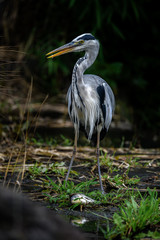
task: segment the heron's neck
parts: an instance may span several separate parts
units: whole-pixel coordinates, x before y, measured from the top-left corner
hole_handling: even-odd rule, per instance
[[[83,84],[83,75],[86,70],[87,69],[92,65],[97,57],[99,50],[99,45],[97,46],[93,46],[87,50],[86,51],[84,56],[77,61],[74,67],[72,77],[72,85],[74,85],[75,83],[79,84],[77,83]]]

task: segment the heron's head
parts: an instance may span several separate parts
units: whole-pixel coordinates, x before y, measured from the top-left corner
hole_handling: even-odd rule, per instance
[[[79,36],[74,39],[69,43],[64,45],[63,46],[56,49],[52,51],[47,54],[46,53],[47,58],[53,58],[57,56],[71,52],[76,52],[85,51],[90,48],[97,47],[95,48],[99,48],[99,43],[92,34],[88,33],[87,33]]]

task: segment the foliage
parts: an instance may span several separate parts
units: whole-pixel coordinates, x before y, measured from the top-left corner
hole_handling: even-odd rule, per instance
[[[66,172],[65,163],[61,161],[60,163],[58,162],[53,163],[45,165],[41,164],[43,163],[38,163],[36,162],[33,166],[29,167],[28,172],[29,170],[30,176],[31,178],[35,178],[39,176],[41,176],[45,174],[52,173],[54,173],[61,176],[61,177],[65,177],[64,176]],[[75,171],[72,171],[72,173],[75,173]]]
[[[119,204],[120,201],[125,198],[129,198],[132,193],[127,192],[123,192],[119,190],[116,190],[116,192],[111,192],[104,194],[100,193],[102,192],[97,190],[89,190],[92,189],[90,188],[95,186],[98,182],[94,180],[90,180],[76,184],[69,180],[65,186],[65,180],[63,184],[60,182],[57,183],[50,178],[51,177],[46,176],[48,180],[44,180],[45,191],[43,189],[43,193],[47,198],[50,203],[56,203],[59,207],[63,206],[68,207],[70,206],[69,198],[72,194],[81,193],[82,193],[93,199],[94,199],[96,204],[111,204],[111,203],[115,204]],[[76,207],[77,205],[76,206],[72,206],[72,208]],[[135,192],[133,196],[136,196]]]
[[[74,182],[70,181],[69,180],[66,184],[64,180],[64,184],[60,183],[58,184],[53,181],[52,179],[47,176],[48,181],[45,182],[45,188],[48,189],[44,191],[44,195],[47,196],[48,199],[50,203],[58,203],[59,207],[64,206],[68,206],[70,205],[69,198],[72,194],[79,193],[83,193],[88,195],[89,191],[90,187],[98,183],[94,180],[85,181],[75,185]]]
[[[65,185],[65,181],[62,183],[59,179],[58,183],[54,181],[48,176],[49,171],[48,169],[47,175],[45,175],[47,179],[43,179],[44,185],[44,193],[47,197],[50,203],[54,203],[58,204],[59,208],[61,206],[70,206],[69,200],[69,196],[76,193],[82,193],[95,200],[96,204],[102,204],[106,205],[111,204],[116,205],[125,200],[123,199],[128,199],[132,196],[138,198],[139,194],[139,192],[131,191],[124,191],[120,189],[125,187],[122,179],[119,175],[116,175],[114,179],[110,178],[110,180],[118,186],[121,186],[115,191],[111,191],[107,193],[103,194],[98,190],[94,187],[98,184],[99,184],[95,179],[84,181],[86,182],[81,182],[77,184],[71,181],[68,181]],[[126,180],[128,185],[136,184],[139,180],[138,178],[133,178]],[[56,172],[55,168],[55,164],[52,169],[55,173],[60,175],[60,177],[64,177],[64,175],[60,172]],[[76,173],[72,171],[72,173],[76,174]]]
[[[111,182],[113,186],[114,185],[116,187],[121,188],[119,187],[123,188],[126,187],[127,184],[129,186],[137,184],[140,180],[138,177],[130,178],[126,175],[121,175],[117,174],[112,177],[108,176],[108,174],[104,174],[103,177],[107,179],[107,181]]]
[[[63,135],[61,133],[60,137],[61,141],[61,145],[64,146],[72,146],[73,145],[73,141],[71,139],[67,138]]]
[[[37,134],[37,136],[35,137],[31,137],[33,138],[28,139],[28,143],[31,144],[38,145],[36,146],[41,146],[45,144],[47,144],[49,146],[56,145],[57,144],[57,140],[49,137],[50,138],[45,138],[45,139],[41,136]]]
[[[61,134],[59,137],[52,138],[50,137],[43,137],[38,134],[36,136],[29,139],[28,138],[28,143],[31,143],[38,146],[44,146],[42,145],[53,146],[57,146],[59,144],[62,146],[69,146],[73,145],[73,144],[72,140],[68,138]]]
[[[119,212],[114,213],[113,218],[114,227],[111,230],[108,223],[107,225],[107,229],[102,229],[105,238],[108,239],[113,239],[118,236],[122,239],[129,239],[133,237],[133,236],[138,238],[138,236],[153,236],[157,237],[155,236],[160,236],[157,232],[153,233],[149,230],[148,233],[142,233],[150,226],[156,226],[157,223],[160,222],[160,218],[159,205],[160,201],[157,197],[157,195],[156,191],[152,191],[148,189],[149,196],[142,197],[140,193],[139,194],[141,199],[139,203],[136,201],[134,196],[131,196],[130,200],[125,200],[123,205],[119,207]]]

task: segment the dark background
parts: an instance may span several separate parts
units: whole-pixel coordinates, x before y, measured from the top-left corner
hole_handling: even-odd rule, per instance
[[[92,33],[100,42],[101,46],[99,55],[93,66],[87,71],[94,74],[99,75],[107,81],[111,86],[115,94],[117,105],[116,112],[122,118],[126,118],[133,124],[134,132],[138,137],[151,138],[153,141],[159,139],[160,115],[160,55],[160,13],[157,1],[145,0],[110,0],[106,1],[100,0],[77,1],[73,0],[61,0],[57,1],[53,0],[37,1],[12,0],[8,1],[0,1],[0,36],[1,46],[16,46],[17,49],[26,53],[23,61],[21,73],[25,80],[28,81],[33,77],[34,85],[41,93],[48,93],[55,96],[61,92],[65,94],[70,83],[73,66],[77,59],[82,54],[71,54],[48,61],[45,56],[46,53],[70,41],[77,36],[83,33],[88,32]],[[154,146],[158,146],[158,141]]]

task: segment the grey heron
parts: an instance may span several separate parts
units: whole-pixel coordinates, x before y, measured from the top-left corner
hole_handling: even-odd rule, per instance
[[[68,170],[65,180],[67,182],[72,165],[76,154],[77,146],[77,141],[79,134],[79,130],[83,130],[90,141],[96,139],[97,149],[97,160],[99,179],[101,190],[103,194],[104,192],[101,177],[99,158],[100,153],[99,150],[100,142],[104,137],[111,123],[111,122],[115,107],[115,100],[114,95],[110,87],[107,82],[98,76],[89,74],[84,74],[85,70],[89,68],[94,62],[97,57],[99,50],[99,42],[93,35],[89,33],[85,33],[73,39],[71,42],[52,51],[47,54],[47,58],[53,58],[57,56],[71,52],[76,52],[85,51],[85,55],[78,60],[74,66],[72,76],[72,81],[67,93],[68,109],[69,114],[70,118],[74,125],[75,135],[73,153]]]

